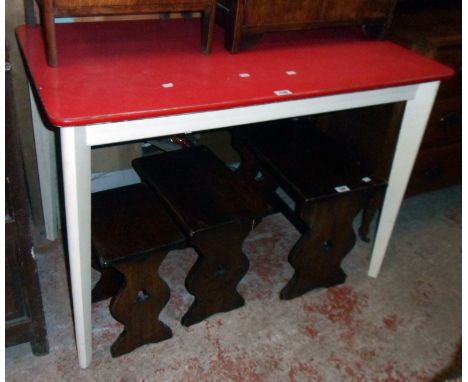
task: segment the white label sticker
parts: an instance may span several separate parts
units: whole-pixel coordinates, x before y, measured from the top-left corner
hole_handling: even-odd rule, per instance
[[[293,94],[290,90],[285,89],[283,90],[279,90],[273,92],[278,96],[281,96]]]
[[[344,185],[342,186],[335,187],[335,190],[340,193],[345,192],[351,191],[350,190],[350,188],[348,186]]]
[[[286,71],[286,74],[290,76],[296,75],[297,73],[297,72],[293,70],[290,70]]]
[[[240,72],[239,77],[243,78],[247,78],[251,76],[250,75],[249,73],[241,73]]]
[[[170,88],[174,87],[174,84],[172,83],[165,83],[161,85],[163,88]]]
[[[369,177],[363,177],[361,180],[366,183],[368,183],[372,181],[373,180]]]

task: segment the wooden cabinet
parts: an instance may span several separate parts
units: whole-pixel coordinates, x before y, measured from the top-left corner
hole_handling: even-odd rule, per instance
[[[407,191],[408,196],[460,183],[462,166],[461,146],[462,126],[462,84],[461,80],[462,48],[461,24],[462,20],[461,7],[461,1],[413,1],[401,1],[396,9],[393,22],[390,31],[390,37],[395,41],[407,47],[437,60],[454,68],[456,73],[454,77],[442,83],[433,109]]]
[[[366,25],[369,32],[382,35],[391,17],[396,0],[314,0],[310,1],[288,0],[217,0],[217,22],[226,28],[226,38],[225,42],[226,48],[232,52],[238,52],[244,39],[261,33],[285,30],[300,30],[321,27],[357,25]]]
[[[5,145],[6,149],[5,164],[5,203],[6,207],[5,214],[5,329],[5,337],[6,347],[26,342],[30,342],[34,354],[39,355],[48,353],[48,347],[39,281],[38,279],[36,263],[32,256],[32,244],[30,224],[30,213],[20,148],[15,125],[15,116],[11,76],[8,63],[7,65],[6,80],[6,94]]]

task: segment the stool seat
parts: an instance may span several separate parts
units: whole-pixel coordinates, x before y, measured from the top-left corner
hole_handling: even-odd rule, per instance
[[[338,192],[358,190],[376,186],[385,186],[386,182],[372,177],[368,169],[362,166],[358,158],[346,147],[339,144],[310,123],[307,119],[289,119],[238,127],[234,129],[234,133],[238,139],[252,151],[265,169],[274,175],[276,181],[295,201],[306,202],[321,198],[335,197]]]
[[[233,222],[243,218],[250,219],[264,215],[270,208],[268,202],[248,184],[242,180],[207,148],[203,146],[196,146],[192,148],[139,158],[131,163],[142,179],[152,187],[166,204],[174,217],[179,223],[187,236],[192,237],[197,233]]]
[[[98,256],[101,266],[106,267],[128,259],[135,256],[143,256],[155,251],[184,246],[185,238],[154,193],[144,184],[137,184],[115,189],[108,190],[92,194],[92,238],[93,246]]]

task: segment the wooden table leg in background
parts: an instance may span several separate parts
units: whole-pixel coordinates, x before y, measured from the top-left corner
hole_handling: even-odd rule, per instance
[[[33,126],[37,162],[41,195],[42,206],[46,237],[49,240],[56,240],[59,236],[60,224],[59,192],[58,188],[56,155],[55,132],[46,128],[40,114],[32,89],[30,88],[31,113]]]

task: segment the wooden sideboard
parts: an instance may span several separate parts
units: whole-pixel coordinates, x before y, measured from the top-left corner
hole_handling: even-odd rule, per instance
[[[10,64],[6,62],[6,81],[5,156],[5,278],[5,341],[6,347],[30,341],[33,354],[40,355],[48,353],[48,346],[41,294],[36,263],[33,257],[30,221],[30,211],[22,159],[16,124],[16,118],[14,106]]]
[[[287,0],[217,0],[217,22],[226,29],[225,47],[232,52],[238,52],[247,38],[267,32],[310,29],[320,27],[363,25],[370,34],[382,36],[391,19],[396,0],[319,0],[309,1]]]
[[[462,169],[462,83],[461,79],[462,49],[462,22],[461,1],[418,1],[401,1],[396,8],[393,21],[390,30],[389,37],[396,42],[450,66],[457,72],[453,78],[442,82],[426,131],[407,191],[407,196],[429,191],[461,183]]]

